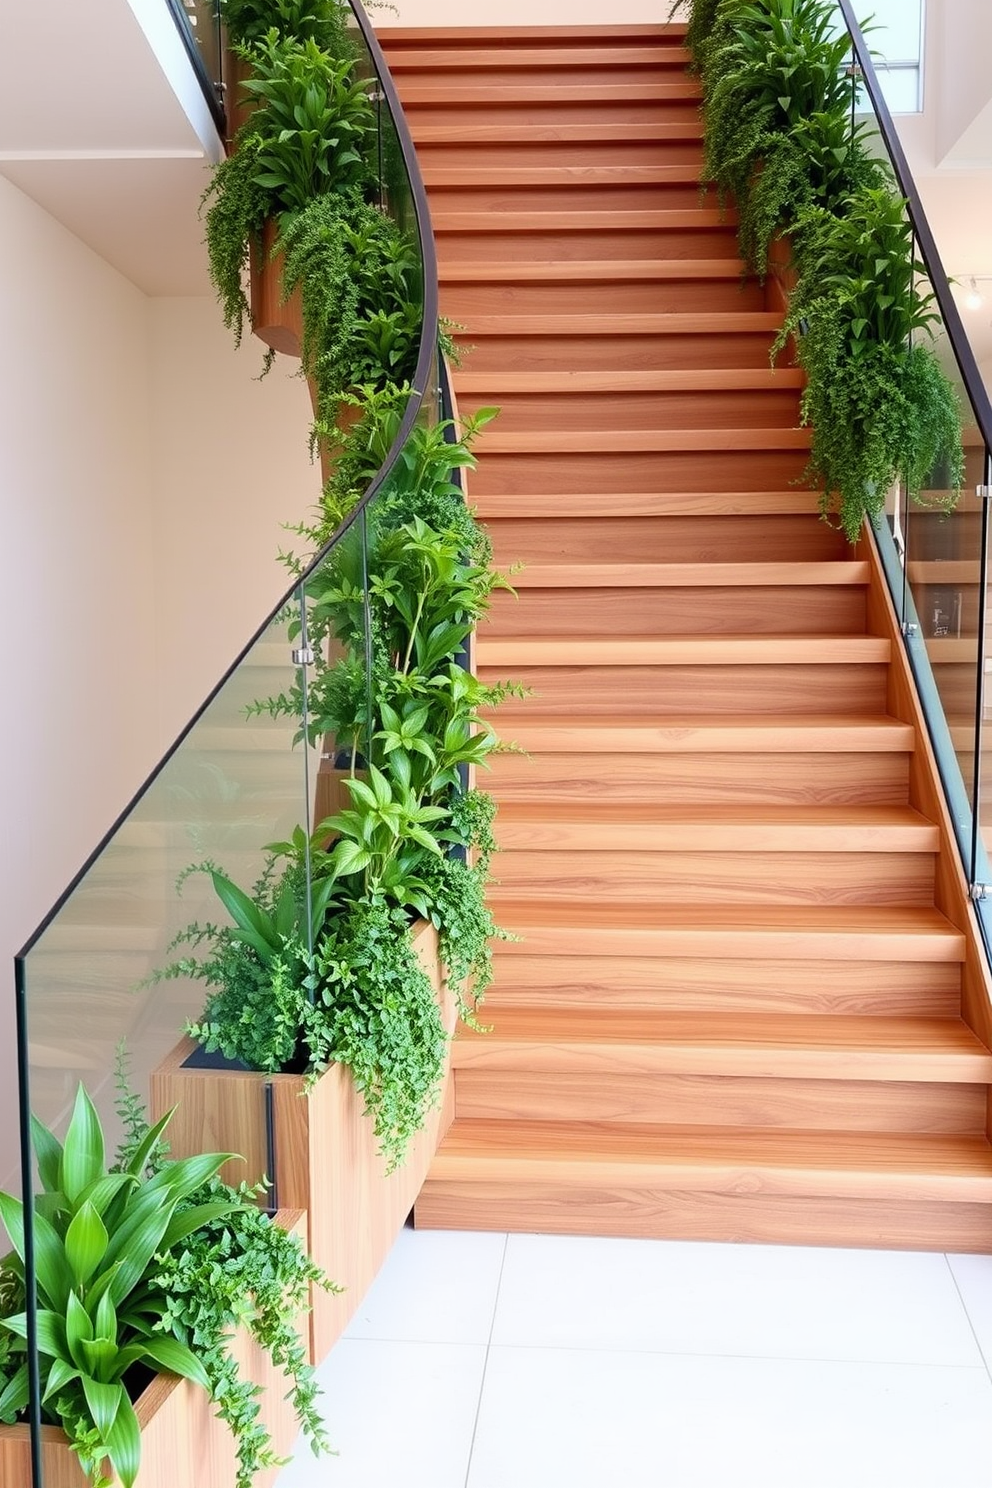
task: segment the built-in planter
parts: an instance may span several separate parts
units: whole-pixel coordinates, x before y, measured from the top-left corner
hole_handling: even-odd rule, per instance
[[[303,332],[302,297],[298,286],[288,299],[284,298],[283,281],[284,254],[272,252],[279,232],[276,218],[268,218],[264,225],[260,245],[253,241],[250,246],[250,312],[253,333],[274,351],[300,358]]]
[[[201,1386],[169,1373],[155,1376],[134,1404],[142,1439],[141,1467],[134,1488],[231,1488],[237,1475],[236,1445],[227,1425],[214,1414],[215,1406]],[[299,1428],[287,1395],[287,1379],[244,1329],[238,1329],[230,1346],[243,1377],[261,1386],[260,1418],[271,1434],[273,1450],[282,1457],[290,1456]],[[88,1488],[89,1482],[62,1431],[56,1426],[42,1427],[42,1466],[45,1488]],[[30,1433],[28,1425],[0,1426],[0,1484],[10,1488],[27,1488],[31,1481]],[[305,1237],[305,1215],[286,1209],[278,1212],[274,1222]],[[254,1488],[268,1488],[276,1482],[278,1468],[258,1473]],[[305,1336],[306,1320],[301,1318],[301,1336]]]
[[[311,1315],[312,1358],[316,1364],[325,1356],[349,1322],[413,1207],[438,1143],[452,1120],[453,1100],[446,1058],[442,1098],[422,1132],[411,1142],[404,1165],[388,1176],[362,1100],[346,1067],[334,1065],[307,1089],[302,1074],[269,1075],[239,1069],[190,1066],[198,1047],[185,1038],[151,1076],[151,1103],[155,1118],[178,1104],[168,1132],[172,1156],[181,1157],[203,1151],[236,1151],[246,1158],[222,1174],[229,1181],[257,1182],[265,1175],[275,1175],[277,1204],[306,1210],[308,1253],[344,1291],[336,1296],[317,1290]],[[443,986],[434,927],[421,923],[413,933],[418,954],[439,995],[446,1030],[451,1033],[455,1018],[453,999]]]

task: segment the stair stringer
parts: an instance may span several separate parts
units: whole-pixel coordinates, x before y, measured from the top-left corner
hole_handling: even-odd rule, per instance
[[[964,936],[966,949],[961,974],[961,1015],[986,1046],[992,1048],[992,978],[975,908],[972,904],[947,801],[918,690],[909,661],[876,541],[866,526],[855,552],[869,563],[869,583],[867,593],[867,631],[890,640],[891,654],[888,670],[887,703],[889,714],[914,728],[915,746],[909,762],[909,802],[924,816],[937,824],[941,838],[936,864],[934,905]],[[992,1138],[992,1091],[990,1087],[988,1133]]]

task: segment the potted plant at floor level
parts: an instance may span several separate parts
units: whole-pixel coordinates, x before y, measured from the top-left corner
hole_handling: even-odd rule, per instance
[[[172,1112],[150,1128],[130,1095],[120,1105],[129,1135],[114,1164],[107,1168],[101,1123],[86,1091],[80,1086],[64,1144],[35,1120],[33,1138],[41,1186],[34,1209],[38,1348],[49,1461],[59,1461],[60,1481],[72,1482],[71,1453],[94,1488],[173,1484],[185,1455],[198,1488],[253,1488],[278,1465],[300,1424],[318,1450],[325,1445],[307,1351],[300,1342],[296,1317],[308,1304],[309,1287],[324,1280],[295,1237],[261,1214],[247,1191],[234,1191],[215,1180],[225,1154],[199,1154],[176,1162],[163,1158],[161,1141]],[[28,1405],[24,1279],[24,1216],[20,1201],[3,1193],[0,1213],[15,1249],[0,1266],[0,1409],[0,1458],[4,1481],[27,1481],[27,1429],[13,1424]],[[165,1460],[152,1460],[142,1450],[142,1424],[150,1429]],[[206,1436],[208,1399],[227,1428],[215,1423],[221,1442]],[[261,1401],[262,1382],[278,1389]],[[194,1449],[211,1457],[193,1465]],[[289,1387],[288,1413],[280,1398]]]

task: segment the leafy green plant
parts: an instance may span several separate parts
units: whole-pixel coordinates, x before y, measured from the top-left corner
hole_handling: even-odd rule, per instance
[[[879,514],[891,483],[900,476],[915,496],[939,463],[953,486],[962,478],[960,419],[956,396],[928,341],[934,314],[901,200],[893,191],[891,171],[870,154],[866,131],[852,120],[857,79],[849,65],[850,39],[835,33],[834,8],[825,0],[690,0],[689,36],[703,82],[706,168],[725,198],[733,197],[739,210],[741,254],[752,268],[764,273],[771,238],[782,232],[791,240],[798,279],[775,356],[792,336],[797,360],[808,376],[801,414],[814,430],[807,478],[821,483],[823,515],[836,520],[854,541],[865,517]]]
[[[279,246],[285,250],[283,281],[286,295],[300,287],[304,327],[302,354],[304,370],[317,386],[317,431],[326,436],[333,426],[343,392],[359,385],[390,386],[405,383],[415,370],[422,322],[421,265],[413,240],[391,218],[353,191],[316,197],[284,227]]]
[[[235,44],[254,44],[259,42],[272,30],[300,41],[310,40],[333,55],[345,56],[356,48],[345,22],[346,9],[334,0],[220,0],[220,13],[230,39]]]
[[[61,1424],[94,1488],[111,1488],[106,1463],[125,1488],[132,1488],[140,1463],[140,1432],[127,1385],[137,1367],[187,1376],[220,1398],[199,1348],[173,1307],[159,1272],[195,1250],[207,1232],[223,1234],[250,1199],[215,1181],[218,1170],[231,1154],[206,1154],[178,1161],[161,1161],[161,1139],[172,1113],[151,1127],[135,1125],[126,1152],[108,1169],[102,1127],[87,1092],[80,1086],[63,1144],[36,1119],[31,1126],[42,1190],[35,1201],[34,1226],[38,1292],[37,1331],[44,1416]],[[27,1407],[29,1386],[27,1364],[19,1361],[26,1349],[27,1323],[24,1303],[25,1228],[22,1202],[0,1193],[0,1214],[15,1250],[0,1268],[0,1329],[6,1345],[0,1356],[0,1419],[10,1422]],[[264,1300],[265,1331],[299,1383],[305,1422],[321,1440],[304,1361],[283,1332],[271,1331],[271,1295]],[[214,1311],[214,1347],[222,1350],[229,1323],[250,1312],[250,1292],[245,1292],[237,1314],[217,1304],[207,1286],[197,1301]],[[247,1246],[229,1242],[247,1271],[257,1269],[267,1261],[267,1246],[248,1219],[242,1236],[254,1235]],[[298,1250],[295,1266],[282,1267],[277,1275],[317,1279],[319,1275]],[[264,1430],[245,1460],[273,1461]],[[298,1288],[287,1293],[281,1280],[274,1285],[294,1301],[303,1301]],[[251,1472],[240,1474],[237,1488],[250,1488]],[[233,1388],[238,1382],[229,1359],[224,1368]]]
[[[269,197],[257,180],[257,161],[263,140],[248,123],[238,134],[235,151],[217,166],[201,198],[201,213],[206,210],[206,239],[209,273],[220,302],[225,327],[233,332],[236,345],[240,345],[250,309],[242,278],[248,267],[251,243],[261,244],[262,227],[269,210]]]
[[[946,464],[945,480],[955,489],[964,475],[958,400],[925,336],[936,317],[922,267],[913,254],[912,230],[900,200],[884,190],[867,190],[847,200],[841,216],[821,209],[806,216],[795,241],[798,281],[776,346],[780,349],[789,333],[796,333],[797,359],[807,373],[802,416],[814,429],[808,475],[822,484],[824,512],[839,504],[840,522],[852,542],[865,516],[878,516],[893,480],[901,477],[911,495],[918,495],[937,464]]]
[[[274,29],[254,45],[238,49],[253,73],[242,86],[258,103],[247,127],[260,139],[254,181],[268,193],[272,214],[301,212],[313,198],[327,192],[362,185],[370,177],[366,157],[375,128],[375,116],[364,79],[355,79],[353,57],[334,58],[311,39],[301,40],[282,36]]]

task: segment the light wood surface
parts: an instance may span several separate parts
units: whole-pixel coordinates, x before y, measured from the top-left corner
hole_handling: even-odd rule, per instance
[[[319,1362],[344,1330],[369,1287],[411,1209],[436,1146],[454,1113],[446,1070],[440,1103],[411,1145],[405,1164],[387,1177],[362,1100],[347,1069],[335,1064],[306,1090],[302,1077],[184,1068],[192,1043],[186,1038],[151,1077],[151,1105],[154,1116],[178,1104],[169,1130],[172,1153],[178,1157],[209,1150],[240,1152],[246,1161],[237,1164],[233,1179],[257,1182],[268,1172],[264,1088],[271,1085],[278,1201],[307,1213],[309,1254],[344,1291],[333,1295],[317,1289],[310,1321],[313,1360]],[[416,936],[417,951],[441,999],[446,1029],[451,1032],[454,1022],[454,1002],[441,983],[434,928],[422,924]]]
[[[475,649],[482,679],[522,678],[533,692],[501,709],[501,732],[527,752],[495,755],[488,779],[500,804],[497,918],[521,939],[496,946],[491,1036],[463,1035],[454,1046],[456,1118],[417,1205],[417,1223],[592,1233],[992,1248],[992,1152],[984,1128],[992,1062],[972,961],[976,947],[918,713],[907,703],[899,634],[881,613],[872,558],[817,519],[818,493],[801,489],[811,431],[799,426],[800,373],[767,357],[784,309],[779,266],[766,288],[739,276],[735,220],[711,199],[683,197],[703,176],[693,99],[666,94],[682,39],[659,32],[587,46],[564,31],[500,44],[466,30],[395,43],[438,232],[442,308],[463,322],[474,351],[456,380],[463,407],[502,404],[503,416],[480,440],[472,490],[501,565],[523,561],[516,599],[499,594]],[[962,687],[957,641],[932,652],[948,694]],[[580,75],[596,50],[595,89],[583,100]],[[526,118],[528,88],[547,96]]]

